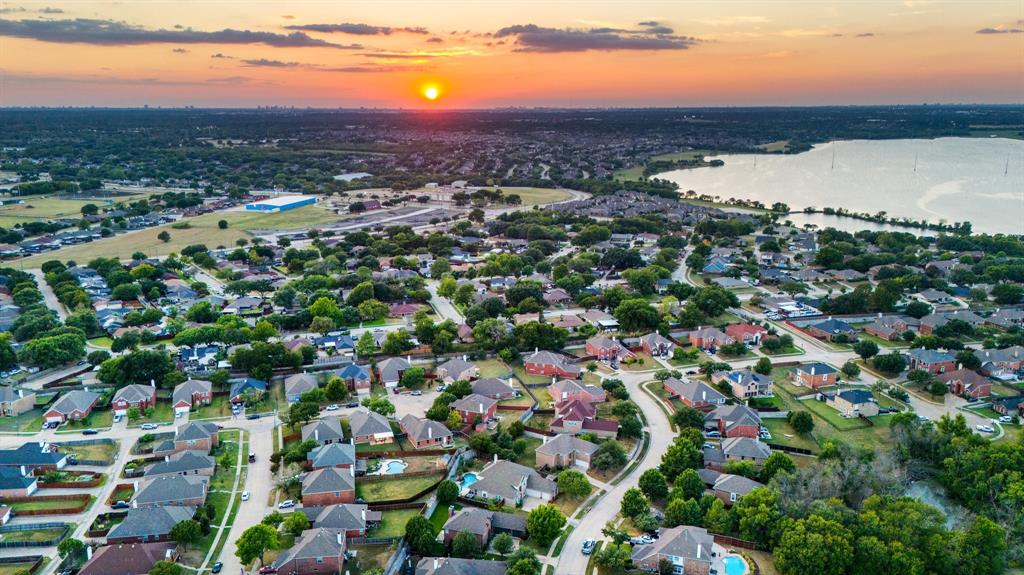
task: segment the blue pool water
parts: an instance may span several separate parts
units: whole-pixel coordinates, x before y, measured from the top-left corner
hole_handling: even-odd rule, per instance
[[[473,484],[478,480],[476,474],[472,473],[465,473],[460,482],[460,487],[464,489],[467,488]]]
[[[734,556],[728,556],[723,559],[726,575],[743,575],[747,572],[747,567],[744,561],[740,557],[732,555]]]
[[[403,473],[408,464],[402,461],[396,460],[390,460],[383,465],[382,474],[387,475],[395,474],[399,474]]]

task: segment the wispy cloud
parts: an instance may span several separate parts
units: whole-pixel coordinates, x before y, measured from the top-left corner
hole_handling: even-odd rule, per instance
[[[65,13],[63,9],[51,7],[44,7],[37,9],[30,9],[23,7],[13,7],[5,6],[0,8],[0,14],[30,13],[47,14],[60,14]]]
[[[1013,25],[1000,25],[993,27],[988,27],[977,30],[976,34],[988,35],[1009,34],[1017,34],[1024,33],[1024,29],[1020,26],[1024,24],[1024,20],[1019,20]]]
[[[426,28],[418,27],[400,27],[380,26],[358,23],[338,23],[336,24],[303,24],[286,26],[285,28],[291,30],[298,30],[308,32],[333,33],[368,36],[379,35],[390,35],[394,33],[427,34],[431,33]]]
[[[222,53],[215,53],[210,56],[211,58],[218,59],[234,59],[234,57],[232,56],[226,55]]]
[[[184,48],[175,48],[171,50],[174,53],[186,53],[190,51]]]
[[[181,80],[152,77],[134,77],[111,75],[85,74],[77,75],[52,75],[21,73],[16,73],[0,70],[0,74],[6,81],[28,83],[43,85],[52,84],[86,84],[109,85],[138,86],[201,86],[210,84],[231,85],[247,84],[264,81],[242,76],[217,77],[200,80]]]
[[[109,46],[139,45],[160,43],[173,44],[261,44],[280,48],[301,47],[321,47],[337,49],[363,49],[360,45],[341,45],[314,38],[300,31],[286,34],[258,31],[227,29],[215,31],[200,31],[189,28],[167,29],[151,29],[110,20],[88,19],[67,19],[63,20],[0,20],[0,36],[24,38],[53,43],[76,43]]]
[[[287,68],[299,67],[303,65],[298,62],[288,62],[277,60],[262,58],[257,59],[246,59],[242,60],[243,65],[247,67]]]
[[[345,73],[361,74],[370,73],[388,73],[411,72],[420,72],[429,69],[429,66],[415,65],[385,65],[368,64],[364,65],[345,66],[339,67],[323,68],[319,69],[324,72]]]
[[[874,37],[876,33],[871,32],[867,32],[863,33],[860,33],[855,36],[859,38],[863,38]]]
[[[638,30],[625,30],[610,28],[572,29],[561,29],[541,27],[533,24],[504,27],[493,34],[497,38],[515,38],[516,51],[525,52],[545,52],[549,53],[564,52],[609,51],[635,50],[644,51],[669,50],[685,50],[697,44],[699,40],[685,36],[655,33],[646,29]]]

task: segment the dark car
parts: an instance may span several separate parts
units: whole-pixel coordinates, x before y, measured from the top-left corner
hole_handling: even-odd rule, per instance
[[[218,561],[213,566],[211,570],[212,573],[217,574],[215,573],[220,573],[223,567],[223,563]]]
[[[119,500],[111,505],[112,510],[113,509],[128,509],[130,506],[128,502],[123,500]]]
[[[95,429],[89,428],[91,429],[87,429],[82,432],[83,435],[95,435],[99,433],[99,431]]]
[[[264,566],[259,569],[258,573],[261,575],[274,574],[278,572],[277,569],[276,569],[271,566]]]
[[[246,419],[251,420],[259,419],[260,415],[255,413],[253,414],[248,414],[246,417]]]
[[[359,406],[359,403],[357,402],[350,402],[346,404],[347,409],[348,408],[355,408]]]

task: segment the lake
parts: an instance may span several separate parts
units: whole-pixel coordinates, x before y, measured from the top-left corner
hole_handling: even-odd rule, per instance
[[[745,154],[715,156],[725,162],[724,166],[669,171],[655,176],[678,183],[681,190],[714,196],[757,200],[767,205],[782,201],[794,209],[833,207],[874,214],[882,210],[891,216],[938,222],[970,221],[976,232],[1024,234],[1024,141],[1001,138],[942,138],[933,140],[851,140],[822,144],[807,152],[791,155]],[[794,222],[803,223],[803,214],[792,214]],[[860,229],[871,228],[865,221]]]

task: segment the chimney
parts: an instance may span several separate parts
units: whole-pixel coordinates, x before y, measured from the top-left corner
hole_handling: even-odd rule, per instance
[[[343,547],[345,542],[344,541],[344,535],[346,535],[342,531],[337,534],[337,544]]]
[[[21,467],[20,465],[21,475],[23,476],[27,476],[26,466],[22,465]]]
[[[314,430],[314,439],[317,441],[319,441],[319,429],[317,428],[315,429]]]
[[[539,353],[539,347],[535,347],[535,352],[533,353]]]
[[[478,410],[480,413],[484,413],[482,402],[478,402]]]
[[[962,363],[958,363],[957,366],[957,370],[962,370],[963,368],[963,367]]]
[[[155,388],[155,380],[153,379],[151,379],[150,386],[153,388]]]
[[[454,516],[455,512],[455,510],[454,505],[449,505],[448,508],[448,517],[450,518]]]
[[[361,509],[361,517],[364,522],[366,521],[366,511],[367,507],[364,505]]]
[[[706,390],[702,390],[702,401],[706,401]]]
[[[816,373],[816,366],[812,366],[810,372],[813,377]]]
[[[164,461],[167,462],[169,462],[169,455],[165,455],[164,457]]]
[[[411,355],[407,355],[406,359],[409,364],[411,364]]]
[[[497,453],[493,454],[493,463],[497,463],[498,459],[498,455],[496,454]]]
[[[87,561],[92,559],[93,552],[92,548],[90,545],[86,545],[86,551]]]
[[[439,566],[439,561],[437,557],[433,558],[433,568],[435,571],[437,570]]]
[[[24,396],[24,394],[23,389],[18,389],[18,394],[19,398],[23,398]]]
[[[701,559],[702,557],[703,547],[701,543],[698,543],[697,548],[697,554],[696,552],[697,559]]]
[[[468,357],[465,353],[462,358],[463,361],[467,361],[468,359]]]
[[[428,426],[428,439],[432,439],[432,427]]]

